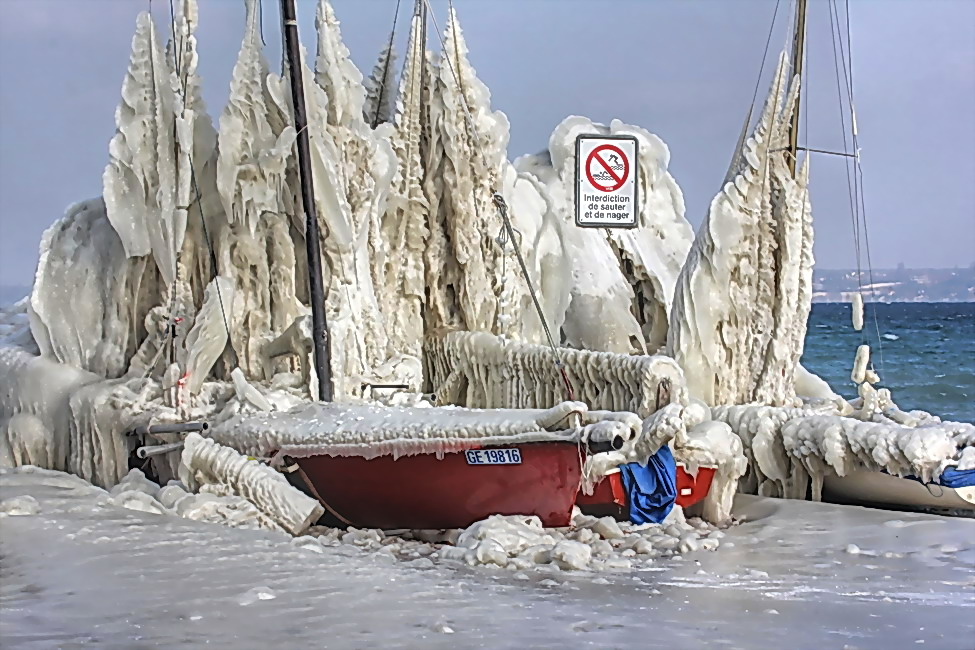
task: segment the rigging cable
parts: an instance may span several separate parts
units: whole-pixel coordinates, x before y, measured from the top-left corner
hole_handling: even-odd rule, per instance
[[[377,128],[379,121],[379,115],[386,89],[386,80],[392,57],[392,50],[394,42],[395,33],[398,21],[398,16],[401,0],[397,0],[396,7],[394,13],[394,18],[386,53],[386,59],[380,81],[380,90],[376,101],[375,112],[371,124],[373,129]]]
[[[170,310],[170,365],[176,362],[176,348],[177,326],[183,319],[177,315],[177,295],[180,277],[181,250],[175,250],[175,263]],[[185,81],[182,76],[181,67],[181,61],[184,55],[185,40],[181,39],[177,40],[177,33],[173,0],[169,0],[169,4],[171,16],[171,38],[174,60],[174,67],[178,82],[181,89],[185,104]],[[172,136],[173,140],[173,156],[178,165],[179,155],[178,128],[177,118],[174,113]],[[178,204],[175,209],[180,210]]]
[[[559,349],[554,340],[520,249],[515,240],[515,232],[508,215],[506,202],[500,192],[492,188],[492,201],[497,208],[513,248],[549,346],[555,359],[555,365],[560,375],[569,400],[574,402],[574,392],[563,363]],[[487,159],[482,146],[480,137],[468,106],[466,97],[459,74],[451,60],[439,26],[429,0],[423,0],[434,24],[446,62],[460,94],[461,102],[466,118],[469,135],[481,156],[484,168],[488,168]],[[474,200],[475,214],[479,222],[478,202]],[[455,53],[459,62],[459,46],[455,38]],[[454,11],[451,3],[450,10]]]
[[[858,193],[853,170],[852,171],[853,161],[847,158],[844,162],[847,181],[850,209],[850,214],[854,238],[854,245],[857,279],[857,292],[863,299],[863,282],[861,244],[859,225],[858,202],[856,198]],[[834,0],[830,0],[828,6],[830,15],[832,44],[837,96],[837,106],[839,111],[841,124],[841,133],[843,141],[843,151],[849,150],[846,127],[846,117],[844,107],[843,89],[841,85],[841,70],[838,52],[837,40],[839,29],[838,18]],[[866,333],[861,330],[861,343],[867,343]]]
[[[857,256],[858,282],[859,292],[863,294],[862,280],[861,249],[866,252],[867,269],[870,293],[873,298],[872,312],[880,361],[881,374],[885,374],[883,346],[876,306],[877,302],[875,285],[872,272],[872,265],[865,209],[865,199],[863,187],[863,178],[853,96],[852,59],[852,51],[848,0],[845,5],[846,47],[844,43],[840,25],[839,11],[834,0],[830,0],[831,27],[835,28],[834,47],[834,62],[836,57],[837,42],[849,105],[853,151],[853,161],[847,163],[847,171],[853,164],[853,180],[852,211],[855,222],[855,240]],[[846,144],[845,120],[843,124],[844,148]],[[862,249],[860,243],[861,229],[863,240]],[[866,333],[861,338],[866,343]],[[837,73],[837,85],[839,85],[839,73]],[[838,91],[842,105],[842,96]]]
[[[776,0],[771,23],[769,29],[769,31],[763,53],[761,65],[753,92],[753,95],[749,112],[749,116],[746,122],[746,130],[749,123],[754,109],[762,79],[772,36],[774,32],[774,29],[781,0]]]
[[[204,214],[201,193],[196,176],[192,150],[187,152],[190,176],[194,198],[186,208],[188,217],[191,208],[196,205],[199,214],[203,232],[209,255],[211,276],[217,295],[223,321],[227,335],[227,344],[232,354],[231,358],[233,368],[239,366],[239,357],[234,347],[221,289],[217,273],[217,261]],[[177,87],[184,107],[186,106],[188,77],[183,77],[176,47],[174,47],[174,66],[180,83]],[[173,0],[169,0],[174,44],[176,39],[175,20],[175,12]],[[186,44],[181,44],[179,52],[183,52],[182,47]],[[174,113],[174,127],[176,118]]]
[[[856,177],[859,181],[859,210],[864,236],[864,243],[866,254],[868,275],[871,287],[871,292],[874,296],[873,315],[880,359],[881,374],[885,374],[883,346],[879,325],[879,319],[877,313],[876,289],[872,271],[872,264],[865,204],[865,193],[863,185],[863,174],[861,162],[853,92],[854,87],[853,80],[852,47],[849,4],[849,0],[845,0],[846,36],[847,41],[846,54],[844,55],[843,42],[840,38],[840,53],[847,60],[849,73],[848,82],[853,144],[854,148],[856,171]],[[844,67],[845,72],[848,67]]]

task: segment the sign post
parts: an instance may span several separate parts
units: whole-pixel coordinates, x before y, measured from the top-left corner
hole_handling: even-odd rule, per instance
[[[575,224],[581,227],[606,227],[633,228],[638,225],[638,142],[635,136],[621,135],[594,135],[582,134],[576,140],[575,199]]]

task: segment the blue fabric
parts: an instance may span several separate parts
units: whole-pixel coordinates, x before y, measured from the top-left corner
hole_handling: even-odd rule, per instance
[[[661,523],[672,509],[677,497],[676,480],[676,464],[670,449],[666,444],[655,455],[650,458],[646,467],[636,463],[631,463],[620,466],[623,485],[628,497],[629,511],[629,520],[636,524],[653,523]]]
[[[947,468],[942,473],[937,482],[932,484],[954,489],[958,488],[975,486],[975,469],[965,470],[958,470],[954,468]],[[920,478],[912,475],[900,477],[902,478],[916,481],[924,484],[928,484]],[[889,474],[884,469],[882,473]]]
[[[939,482],[942,486],[954,489],[957,488],[975,486],[975,469],[965,470],[958,470],[954,468],[947,468],[942,473]]]

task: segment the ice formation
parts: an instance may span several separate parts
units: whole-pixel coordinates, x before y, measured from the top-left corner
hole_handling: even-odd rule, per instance
[[[229,447],[220,445],[195,433],[190,433],[185,440],[182,452],[181,479],[186,486],[196,491],[201,485],[216,486],[211,492],[239,495],[253,503],[268,517],[276,522],[285,530],[296,535],[302,533],[322,516],[324,509],[316,500],[303,494],[290,485],[282,474],[259,462],[241,455]]]
[[[154,492],[127,488],[112,496],[126,507],[296,531],[313,519],[311,504],[276,494],[286,484],[239,452],[264,458],[273,452],[359,454],[441,453],[500,440],[621,440],[619,448],[586,459],[589,484],[622,462],[642,462],[666,443],[686,468],[714,467],[717,473],[702,513],[711,522],[727,521],[735,489],[804,498],[809,481],[817,497],[822,476],[865,468],[935,479],[945,467],[975,465],[973,427],[895,408],[862,347],[852,373],[860,398],[848,403],[799,364],[811,296],[812,232],[806,161],[793,179],[782,148],[798,90],[783,56],[753,136],[744,141],[694,243],[665,143],[645,129],[613,120],[607,126],[573,115],[555,127],[544,153],[508,162],[508,117],[491,107],[490,92],[474,70],[456,12],[450,11],[439,55],[428,51],[423,3],[417,1],[399,82],[389,47],[367,82],[352,63],[330,3],[319,0],[314,57],[302,54],[315,198],[320,227],[330,359],[337,405],[316,406],[304,225],[287,70],[272,72],[263,54],[258,0],[245,0],[244,35],[216,129],[201,99],[194,0],[181,0],[165,49],[149,13],[138,17],[100,197],[75,204],[44,233],[31,299],[0,313],[0,464],[41,466],[71,472],[103,487],[140,485],[129,473],[129,458],[138,444],[180,444],[178,434],[141,440],[127,434],[139,425],[206,420],[225,451],[198,437],[187,437],[183,453],[152,457],[151,465],[163,481],[182,472],[188,483]],[[640,224],[633,230],[582,229],[573,225],[574,140],[581,133],[634,135],[639,141]],[[599,549],[586,541],[559,537],[541,557],[568,566],[595,564]],[[484,524],[465,551],[502,563]],[[862,327],[862,303],[854,302],[854,325]]]
[[[437,563],[459,562],[472,566],[492,566],[514,571],[556,572],[561,571],[615,571],[651,566],[653,561],[705,550],[712,551],[718,548],[724,532],[698,518],[686,519],[681,508],[677,506],[663,523],[637,526],[607,517],[600,518],[574,513],[571,526],[565,529],[543,528],[537,517],[495,515],[461,530],[435,531],[407,531],[389,534],[374,530],[314,528],[309,532],[324,546],[351,544],[370,551],[390,554],[416,566],[433,566]]]
[[[711,405],[736,404],[755,402],[780,406],[795,404],[794,379],[802,351],[811,299],[812,267],[812,221],[808,193],[808,157],[804,160],[795,178],[789,173],[786,148],[789,124],[798,93],[798,77],[790,83],[783,107],[783,96],[788,84],[788,59],[782,54],[766,104],[752,136],[743,141],[733,161],[724,187],[711,203],[709,215],[701,227],[677,283],[666,349],[683,369],[691,395]]]
[[[810,488],[813,499],[820,499],[823,480],[826,475],[845,476],[858,469],[882,471],[895,476],[915,476],[926,482],[936,481],[945,468],[955,466],[965,467],[975,435],[975,424],[946,422],[922,412],[902,413],[887,398],[876,400],[874,409],[861,410],[856,417],[840,416],[831,408],[819,409],[750,405],[717,407],[711,410],[714,418],[731,426],[743,442],[749,461],[749,471],[744,483],[761,495],[803,499]]]
[[[629,354],[654,354],[666,344],[668,321],[675,283],[691,244],[693,230],[685,219],[683,195],[667,168],[671,154],[660,138],[644,129],[614,120],[608,127],[577,116],[564,119],[553,132],[546,152],[517,159],[516,169],[537,177],[549,194],[555,211],[564,223],[562,240],[571,275],[569,279],[570,301],[564,318],[563,335],[568,346]],[[598,229],[578,228],[572,225],[575,190],[575,140],[579,134],[635,135],[639,145],[639,221],[636,229]]]

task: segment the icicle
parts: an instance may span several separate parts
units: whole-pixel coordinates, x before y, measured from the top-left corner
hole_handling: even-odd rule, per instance
[[[864,344],[858,347],[851,376],[851,380],[858,385],[864,382],[866,378],[867,366],[869,362],[870,354],[870,345]]]
[[[854,330],[859,331],[863,330],[864,320],[864,306],[862,294],[859,292],[854,293],[852,299],[852,322]]]

